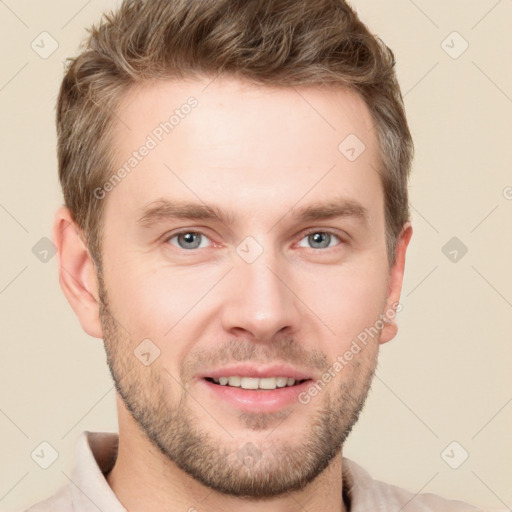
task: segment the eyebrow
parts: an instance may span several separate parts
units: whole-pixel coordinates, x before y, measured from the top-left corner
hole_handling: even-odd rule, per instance
[[[369,213],[367,208],[357,201],[349,199],[340,199],[336,201],[330,201],[327,203],[317,203],[296,209],[296,216],[302,221],[310,221],[325,220],[333,218],[346,217],[352,217],[363,222],[363,223],[368,224],[369,220]]]
[[[156,223],[170,219],[205,220],[216,221],[228,225],[233,225],[237,216],[233,211],[223,211],[215,206],[202,203],[183,201],[175,202],[164,199],[159,199],[148,204],[144,209],[142,214],[137,223],[143,227],[149,227]],[[316,203],[298,208],[292,208],[288,213],[301,222],[325,220],[343,217],[352,217],[368,225],[369,217],[368,209],[355,200],[344,198],[337,200],[331,200],[325,203]]]
[[[150,203],[144,210],[142,216],[138,219],[137,223],[144,227],[148,227],[154,224],[168,219],[215,220],[227,224],[234,224],[235,215],[231,212],[223,212],[214,206],[209,206],[205,204],[192,202],[172,202],[166,199],[160,199]]]

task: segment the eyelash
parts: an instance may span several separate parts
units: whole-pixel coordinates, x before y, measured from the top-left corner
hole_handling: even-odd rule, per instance
[[[337,238],[341,242],[335,246],[323,248],[318,249],[318,248],[309,247],[307,248],[316,251],[327,251],[328,249],[332,249],[347,242],[343,238],[340,234],[331,230],[325,229],[326,230],[318,229],[311,229],[303,234],[299,240],[300,241],[312,234],[319,233],[328,234]],[[189,233],[198,234],[210,239],[210,237],[204,232],[200,230],[189,229],[185,230],[179,231],[165,237],[164,241],[170,244],[170,240],[181,235]],[[197,250],[201,248],[191,249],[184,249],[178,246],[174,246],[175,248],[185,252],[192,252]]]

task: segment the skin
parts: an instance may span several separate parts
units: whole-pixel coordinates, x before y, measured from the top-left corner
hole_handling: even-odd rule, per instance
[[[121,166],[155,128],[192,95],[199,103],[106,197],[102,251],[103,271],[99,276],[79,230],[64,207],[55,216],[54,239],[59,251],[61,287],[85,330],[91,336],[104,339],[109,366],[116,384],[120,440],[117,462],[106,480],[128,510],[287,511],[304,507],[309,511],[342,511],[342,445],[364,403],[377,362],[379,347],[397,334],[395,317],[307,404],[295,402],[275,412],[245,412],[208,392],[197,377],[202,368],[218,368],[241,359],[257,365],[278,361],[309,371],[313,378],[320,378],[360,333],[374,323],[400,299],[406,251],[413,231],[407,222],[397,241],[394,264],[390,267],[386,256],[383,189],[378,175],[379,151],[374,125],[366,105],[355,93],[345,90],[271,88],[252,85],[223,77],[213,81],[161,82],[130,89],[120,105],[113,143]],[[164,219],[146,228],[136,223],[147,204],[159,199],[200,202],[234,214],[231,223],[200,219]],[[356,201],[367,209],[367,223],[353,216],[303,222],[295,216],[300,207],[343,200]],[[367,148],[353,163],[337,149],[348,134],[356,134]],[[143,339],[150,339],[160,352],[154,362],[146,367],[133,353]],[[235,251],[248,235],[258,241],[263,252],[250,264]],[[172,236],[181,230],[204,233],[199,249],[182,248],[183,237]],[[317,247],[308,235],[310,227],[314,233],[334,232],[326,247]],[[248,441],[258,454],[256,464],[243,464],[238,454],[247,452]]]

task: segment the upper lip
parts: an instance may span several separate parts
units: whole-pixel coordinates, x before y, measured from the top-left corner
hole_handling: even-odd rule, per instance
[[[238,364],[217,369],[202,372],[199,378],[214,378],[236,376],[258,378],[281,377],[293,378],[296,380],[304,380],[312,378],[311,374],[285,364],[258,365],[244,363],[246,364]]]

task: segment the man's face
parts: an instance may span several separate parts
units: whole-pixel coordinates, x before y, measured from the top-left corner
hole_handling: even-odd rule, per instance
[[[119,168],[138,150],[137,165],[105,197],[101,320],[109,364],[124,404],[144,433],[164,455],[203,484],[228,494],[262,497],[297,489],[318,476],[337,455],[365,400],[375,368],[378,350],[377,334],[347,363],[343,356],[360,333],[373,326],[386,310],[388,267],[386,256],[383,189],[376,169],[379,165],[377,139],[369,112],[361,99],[352,92],[311,89],[268,89],[219,78],[205,88],[208,82],[164,82],[130,91],[118,113],[114,144]],[[364,142],[365,150],[354,160],[361,148],[338,150],[339,143],[351,134]],[[160,123],[167,121],[178,108],[176,125],[166,134]],[[168,215],[172,208],[156,209],[164,200],[189,216]],[[181,108],[192,95],[198,101],[192,108]],[[324,385],[314,395],[310,387],[323,378]],[[219,219],[204,214],[207,207],[223,216]],[[297,379],[292,387],[284,377]],[[273,388],[277,389],[243,389],[255,386]],[[333,363],[344,360],[342,370]],[[325,214],[340,209],[334,217]]]

